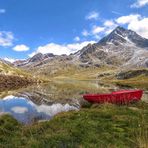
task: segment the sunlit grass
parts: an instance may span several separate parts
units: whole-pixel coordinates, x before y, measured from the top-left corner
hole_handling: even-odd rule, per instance
[[[61,113],[55,117],[50,121],[43,122],[25,126],[20,124],[9,116],[7,115],[0,117],[0,147],[9,147],[11,144],[14,147],[140,147],[147,148],[148,128],[148,104],[141,102],[136,104],[127,106],[118,106],[110,104],[98,105],[94,105],[89,108],[84,108],[79,111],[73,111],[65,113]]]

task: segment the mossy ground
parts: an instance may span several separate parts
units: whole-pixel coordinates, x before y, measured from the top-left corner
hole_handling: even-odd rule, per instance
[[[0,147],[35,147],[43,148],[48,147],[93,147],[119,147],[123,148],[127,147],[142,148],[148,148],[148,104],[139,101],[139,103],[127,106],[118,106],[109,104],[99,105],[93,105],[89,108],[83,108],[79,111],[74,111],[60,114],[53,118],[52,120],[31,125],[22,125],[18,123],[18,122],[8,115],[0,116]]]

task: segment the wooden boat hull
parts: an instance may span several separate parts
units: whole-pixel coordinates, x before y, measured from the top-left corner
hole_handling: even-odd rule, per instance
[[[142,90],[123,90],[119,91],[113,92],[109,94],[89,94],[83,95],[83,98],[88,101],[94,103],[106,103],[121,104],[125,104],[133,102],[136,102],[140,100],[142,96],[143,92]]]

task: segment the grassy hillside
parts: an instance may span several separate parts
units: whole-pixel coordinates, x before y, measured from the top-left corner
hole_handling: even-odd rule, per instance
[[[133,69],[131,70],[125,70],[121,72],[119,72],[115,75],[110,76],[106,78],[105,76],[103,79],[106,83],[107,82],[116,84],[120,86],[121,86],[125,87],[123,86],[130,87],[139,88],[143,89],[148,90],[148,69]]]
[[[30,74],[28,74],[28,73],[24,71],[9,65],[4,63],[0,61],[0,74],[8,75],[12,75],[23,76],[30,76]]]
[[[25,71],[14,67],[4,63],[0,61],[0,92],[7,90],[17,89],[21,87],[25,87],[29,85],[33,85],[32,84],[44,81],[46,81],[41,78],[34,76],[31,74]]]
[[[97,80],[101,81],[105,83],[109,83],[116,84],[122,86],[127,86],[135,88],[140,88],[148,90],[148,69],[138,69],[124,70],[118,69],[114,67],[106,67],[94,68],[96,67],[88,68],[79,68],[79,69],[72,67],[69,68],[69,69],[58,71],[56,74],[56,75],[51,76],[55,79],[69,79],[86,80]],[[120,75],[120,79],[119,77]]]
[[[0,147],[11,147],[13,144],[13,147],[59,147],[94,147],[92,148],[99,147],[128,147],[147,148],[148,146],[148,111],[148,104],[140,102],[134,105],[124,106],[118,106],[109,104],[99,105],[94,105],[89,108],[84,108],[79,111],[74,111],[60,114],[55,117],[50,121],[43,122],[25,126],[19,123],[10,116],[6,115],[0,117]]]
[[[116,73],[116,70],[118,70],[114,67],[109,67],[103,66],[98,68],[96,67],[83,68],[79,67],[70,67],[67,69],[61,70],[56,73],[57,74],[52,76],[57,79],[66,78],[71,78],[81,80],[87,80],[98,79],[98,75],[103,74],[105,72],[109,73],[110,74]]]

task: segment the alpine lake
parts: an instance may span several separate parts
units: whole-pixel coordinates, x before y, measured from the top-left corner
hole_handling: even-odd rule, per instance
[[[28,86],[28,87],[15,90],[11,90],[0,92],[0,114],[10,114],[14,118],[21,123],[26,124],[31,124],[35,122],[39,122],[52,119],[56,114],[63,112],[67,112],[73,110],[78,110],[81,108],[81,104],[84,102],[83,98],[83,94],[90,93],[110,93],[110,92],[122,89],[137,89],[135,88],[130,88],[109,84],[105,84],[95,80],[87,80],[83,81],[77,80],[70,80],[66,79],[68,80],[58,80],[47,83],[34,85],[32,86]],[[148,91],[144,91],[144,93],[142,99],[143,101],[148,102]]]

